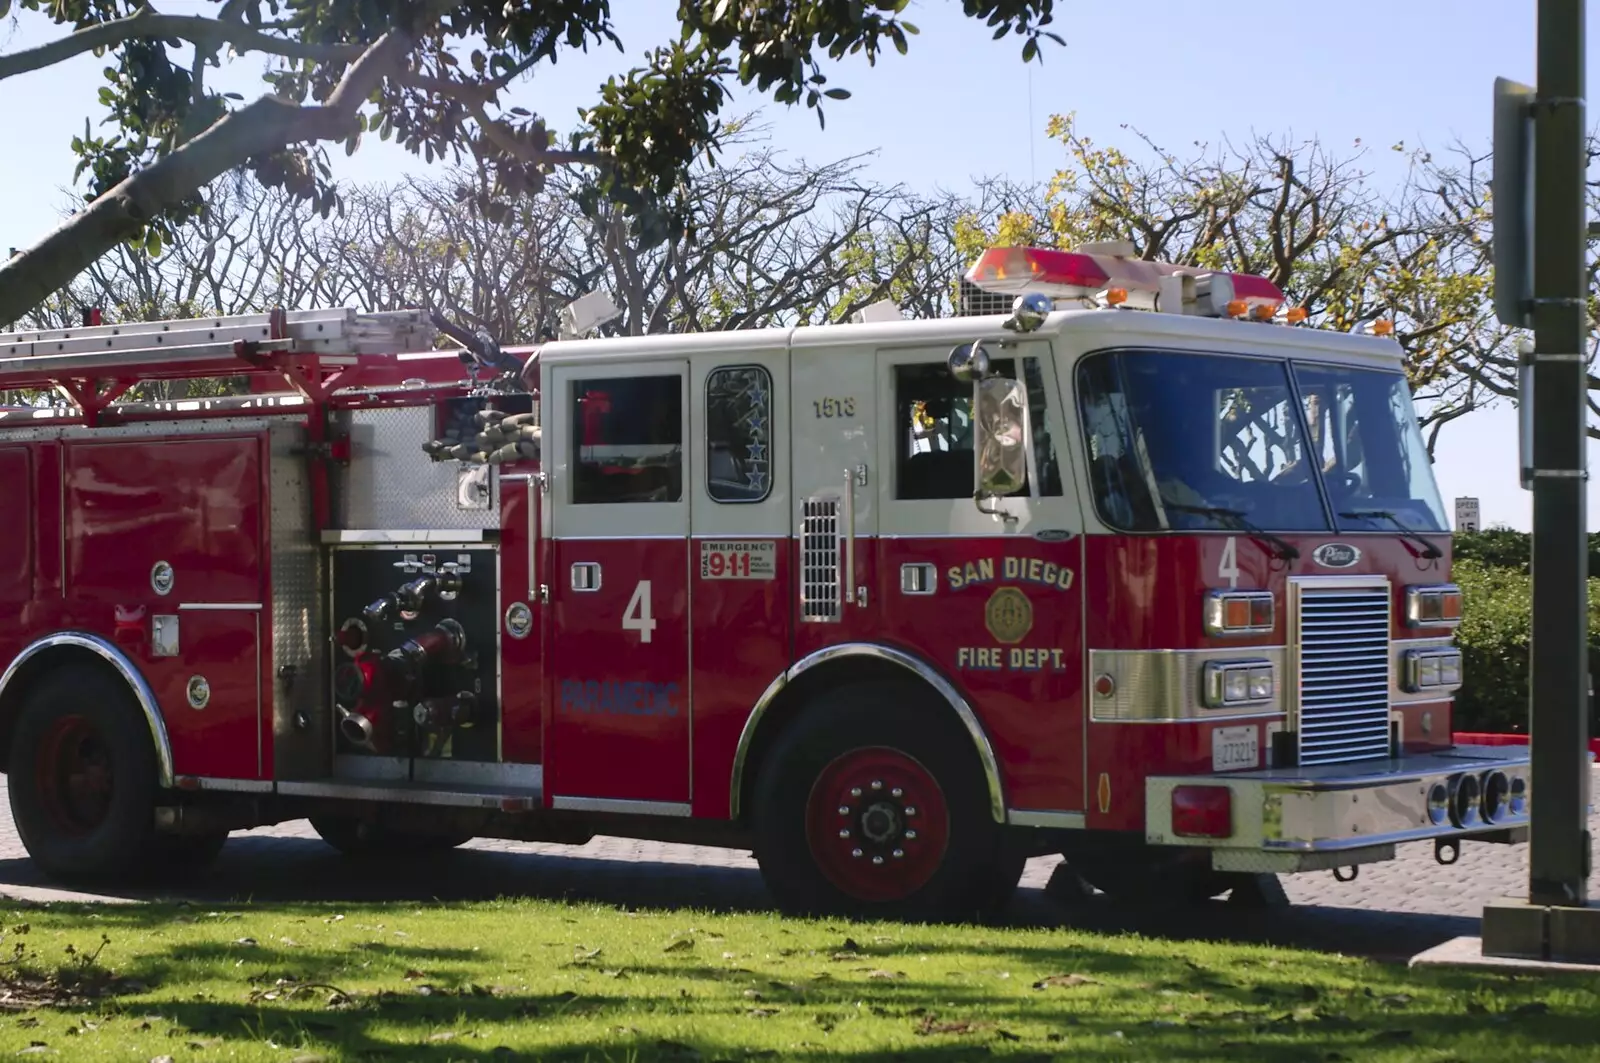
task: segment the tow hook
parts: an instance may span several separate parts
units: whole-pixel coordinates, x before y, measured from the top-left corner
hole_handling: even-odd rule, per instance
[[[1455,864],[1460,859],[1460,843],[1458,839],[1450,838],[1435,839],[1435,859],[1439,864],[1447,866]],[[1448,851],[1448,859],[1446,855]]]
[[[1344,883],[1355,881],[1359,875],[1359,865],[1353,865],[1346,870],[1337,868],[1332,869],[1332,874],[1337,881]]]

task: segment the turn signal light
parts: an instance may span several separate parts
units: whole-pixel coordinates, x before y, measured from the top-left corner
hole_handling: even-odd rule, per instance
[[[1213,591],[1208,594],[1206,603],[1205,626],[1208,634],[1225,635],[1271,633],[1275,626],[1275,600],[1270,591]]]
[[[1432,586],[1415,586],[1406,588],[1406,621],[1408,626],[1456,626],[1462,621],[1463,597],[1460,588],[1452,583]]]
[[[1171,797],[1172,834],[1181,837],[1227,838],[1233,835],[1231,796],[1231,789],[1225,786],[1187,785],[1175,787]]]
[[[1235,318],[1244,316],[1248,310],[1248,303],[1244,300],[1232,300],[1227,305],[1227,315]]]
[[[1107,304],[1114,307],[1125,304],[1128,300],[1128,293],[1126,289],[1122,288],[1110,288],[1105,291],[1104,296]]]
[[[1285,315],[1286,321],[1290,324],[1299,324],[1305,322],[1308,318],[1308,311],[1303,307],[1292,307],[1287,310]]]

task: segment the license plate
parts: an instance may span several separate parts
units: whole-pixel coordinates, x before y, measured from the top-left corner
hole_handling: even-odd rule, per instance
[[[1254,769],[1259,766],[1260,758],[1259,729],[1254,726],[1219,727],[1212,732],[1212,771],[1217,772],[1244,769]]]

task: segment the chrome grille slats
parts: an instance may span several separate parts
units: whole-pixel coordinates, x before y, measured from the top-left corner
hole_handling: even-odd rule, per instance
[[[1299,584],[1296,603],[1297,665],[1296,713],[1300,763],[1306,765],[1347,762],[1390,755],[1390,590],[1386,583],[1353,581],[1322,584],[1309,580]]]

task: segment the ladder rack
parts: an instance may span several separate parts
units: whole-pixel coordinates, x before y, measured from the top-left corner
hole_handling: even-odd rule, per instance
[[[315,405],[350,401],[355,391],[459,387],[469,384],[459,350],[433,348],[436,330],[427,312],[415,309],[367,313],[345,308],[262,313],[0,334],[0,390],[53,389],[65,395],[80,414],[65,416],[92,426],[115,414],[111,406],[131,388],[148,381],[245,376],[253,379],[251,393],[263,399],[270,394],[297,395]],[[3,418],[9,422],[28,411],[10,411]],[[122,415],[136,416],[130,407]]]
[[[96,326],[52,331],[0,334],[0,386],[17,386],[6,381],[17,373],[34,379],[42,374],[84,378],[132,373],[140,379],[232,375],[250,370],[250,360],[268,352],[315,354],[330,364],[359,355],[428,350],[436,333],[426,314],[418,309],[364,314],[347,308],[334,310],[274,311],[267,313]]]

